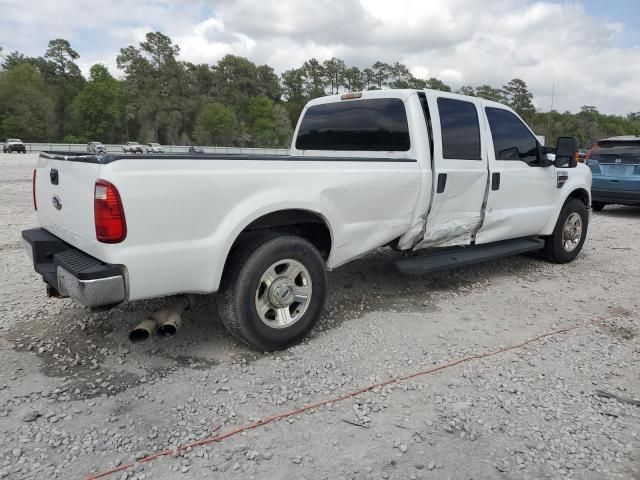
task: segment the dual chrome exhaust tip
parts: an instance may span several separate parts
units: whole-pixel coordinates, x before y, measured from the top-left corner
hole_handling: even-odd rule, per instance
[[[133,343],[139,343],[145,341],[155,334],[166,337],[171,337],[175,335],[181,326],[182,320],[182,315],[185,310],[189,309],[192,303],[190,298],[185,295],[181,296],[168,306],[155,311],[147,318],[138,324],[129,334],[129,340]]]

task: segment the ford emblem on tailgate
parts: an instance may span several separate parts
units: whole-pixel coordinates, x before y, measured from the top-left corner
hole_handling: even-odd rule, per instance
[[[61,210],[62,208],[62,204],[60,198],[56,195],[54,195],[52,199],[52,201],[53,205],[56,210]]]

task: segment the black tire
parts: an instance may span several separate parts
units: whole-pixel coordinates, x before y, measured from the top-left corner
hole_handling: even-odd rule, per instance
[[[308,333],[322,314],[326,296],[327,277],[324,262],[319,252],[308,240],[292,235],[280,235],[256,238],[252,237],[237,248],[227,262],[217,301],[219,315],[227,330],[240,340],[262,351],[280,350],[298,342]],[[311,293],[306,308],[291,325],[277,329],[269,325],[260,316],[256,305],[260,289],[263,285],[262,276],[279,261],[285,262],[290,259],[303,265],[310,279],[311,285]],[[289,308],[297,308],[295,301]]]
[[[557,263],[567,263],[573,261],[580,252],[586,239],[588,228],[588,213],[587,208],[583,202],[577,199],[569,199],[562,208],[552,235],[546,238],[545,242],[544,253],[548,260]],[[581,233],[578,243],[572,248],[565,243],[565,225],[567,221],[573,214],[579,215],[581,222]]]
[[[596,202],[592,202],[592,210],[597,212],[601,211],[605,208],[606,204],[602,202],[600,202],[594,201]]]

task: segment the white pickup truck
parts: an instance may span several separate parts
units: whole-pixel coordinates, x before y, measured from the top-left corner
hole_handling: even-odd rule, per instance
[[[552,262],[571,262],[583,248],[589,219],[591,170],[576,162],[577,140],[570,137],[559,138],[554,161],[547,155],[552,149],[541,146],[530,128],[509,107],[483,99],[429,90],[383,90],[324,97],[313,100],[302,110],[289,155],[155,155],[42,153],[33,174],[34,199],[41,228],[23,231],[24,245],[52,295],[69,296],[90,307],[184,293],[209,294],[216,291],[220,317],[232,335],[262,350],[281,349],[301,339],[321,316],[327,288],[326,272],[385,245],[407,252],[395,264],[402,273],[420,274],[540,249]]]

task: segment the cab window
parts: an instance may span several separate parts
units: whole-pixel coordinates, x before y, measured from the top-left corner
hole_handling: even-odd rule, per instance
[[[470,102],[457,100],[446,98],[438,98],[438,107],[440,119],[442,139],[443,158],[448,159],[481,160],[481,150],[480,131],[477,111],[475,105]]]
[[[511,112],[503,109],[495,108],[486,108],[487,116],[492,136],[496,159],[506,161],[522,161],[530,165],[535,164],[538,160],[538,149],[539,145],[537,140],[521,120]]]
[[[296,140],[296,148],[300,150],[375,151],[408,151],[410,147],[409,129],[405,107],[401,99],[394,98],[366,99],[321,104],[310,107],[303,117]]]

